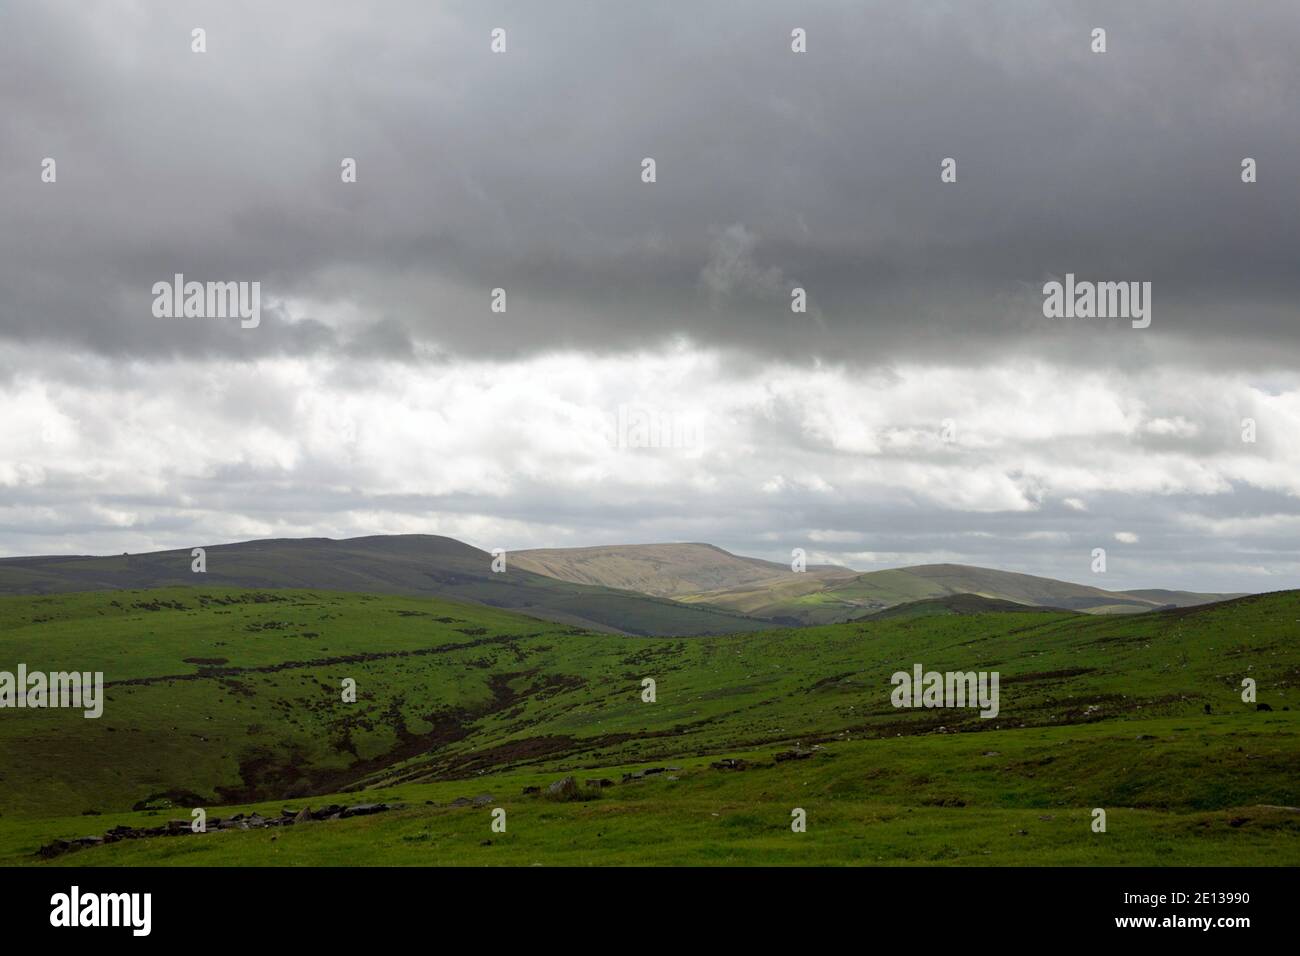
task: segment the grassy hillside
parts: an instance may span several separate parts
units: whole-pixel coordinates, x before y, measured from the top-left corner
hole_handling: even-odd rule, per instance
[[[790,800],[815,800],[826,826],[816,840],[828,860],[916,862],[951,852],[955,861],[979,862],[995,834],[1028,830],[1036,853],[1065,862],[1119,860],[1078,839],[1079,814],[1094,806],[1115,807],[1156,843],[1124,842],[1130,861],[1168,844],[1171,861],[1209,858],[1222,843],[1295,855],[1296,823],[1285,811],[1251,810],[1257,829],[1228,834],[1242,807],[1300,806],[1300,712],[1290,709],[1300,678],[1300,593],[1286,592],[1193,609],[1112,618],[1036,610],[889,618],[824,627],[682,640],[603,635],[468,604],[331,592],[171,589],[0,599],[0,668],[103,670],[110,684],[104,716],[96,721],[62,709],[0,711],[0,844],[20,855],[47,839],[101,832],[116,821],[179,815],[169,805],[318,804],[329,794],[366,787],[375,796],[420,803],[385,820],[322,823],[314,835],[282,833],[287,860],[325,860],[349,845],[368,861],[415,862],[421,849],[440,861],[483,862],[476,840],[462,847],[467,815],[442,803],[488,792],[535,821],[557,820],[553,861],[623,861],[663,826],[681,830],[681,850],[659,849],[655,858],[770,860],[786,851]],[[985,721],[972,710],[897,710],[889,702],[889,674],[920,662],[928,669],[997,669],[1002,675],[1001,714]],[[518,790],[566,772],[621,781],[623,770],[650,765],[682,769],[601,791],[601,799],[568,807],[522,797]],[[254,832],[218,846],[162,840],[83,851],[100,859],[185,861],[192,852],[234,863],[269,836]],[[516,824],[518,849],[491,859],[518,862],[548,851],[550,839]],[[1239,700],[1242,676],[1255,677],[1266,713]],[[709,768],[720,757],[744,756],[764,766],[737,772]],[[347,676],[357,680],[358,702],[343,704],[338,688]],[[611,838],[593,850],[588,827],[596,821]],[[774,763],[773,754],[797,747],[811,757]],[[646,677],[657,681],[657,702],[640,699]],[[982,862],[1011,861],[1005,846]]]
[[[1152,602],[1162,607],[1191,607],[1246,595],[1240,593],[1230,594],[1177,591],[1176,590],[1158,589],[1133,589],[1123,592],[1126,596]]]
[[[106,589],[140,589],[175,586],[267,588],[314,588],[374,594],[420,595],[510,609],[542,619],[615,633],[678,636],[757,631],[774,625],[799,626],[847,622],[903,603],[968,594],[1026,605],[1081,610],[1096,614],[1129,613],[1169,606],[1193,606],[1230,596],[1159,590],[1116,592],[1028,575],[955,565],[931,565],[858,574],[843,568],[817,565],[800,574],[776,563],[738,556],[706,544],[641,545],[523,551],[507,555],[505,573],[492,572],[492,555],[450,538],[426,535],[396,535],[347,539],[273,539],[207,547],[207,573],[194,574],[189,550],[103,557],[65,556],[0,559],[0,595],[49,594]]]
[[[1225,717],[1194,726],[1175,718],[953,735],[932,734],[829,743],[807,760],[775,762],[772,749],[735,750],[728,756],[749,761],[743,771],[713,769],[710,758],[682,758],[665,771],[622,782],[623,774],[655,768],[633,764],[577,773],[578,779],[603,776],[615,784],[560,803],[523,790],[554,782],[567,764],[551,771],[524,769],[469,779],[379,787],[362,796],[405,807],[389,813],[280,829],[136,840],[69,853],[44,866],[182,865],[981,865],[1300,865],[1300,811],[1274,803],[1282,768],[1300,749],[1294,717],[1276,714]],[[165,810],[84,817],[0,819],[0,864],[34,864],[36,848],[54,839],[102,833],[115,826],[152,827],[188,812]],[[213,812],[268,815],[359,799],[354,794],[247,804]],[[1091,832],[1093,807],[1107,809],[1107,833]],[[790,831],[791,810],[807,811],[807,833]],[[491,810],[507,812],[507,833],[491,832]],[[491,797],[480,806],[466,805],[465,797]],[[1274,783],[1259,786],[1261,763]]]
[[[772,587],[790,579],[827,582],[852,578],[857,572],[834,566],[811,566],[801,575],[795,575],[788,565],[735,555],[709,544],[683,543],[527,550],[514,554],[515,566],[566,581],[624,589],[662,597],[675,597],[707,591],[745,587]]]
[[[946,563],[864,573],[847,579],[790,582],[802,576],[790,572],[784,581],[760,582],[682,596],[682,601],[723,608],[763,618],[801,624],[822,624],[850,620],[904,603],[969,594],[1026,605],[1077,610],[1096,614],[1137,613],[1169,606],[1194,606],[1240,596],[1160,590],[1120,592],[1030,575]]]
[[[923,617],[1003,612],[1024,612],[1033,609],[1028,605],[971,594],[958,594],[943,597],[927,599],[895,605],[862,617],[856,620],[876,620],[906,618],[910,619]]]
[[[635,593],[556,580],[516,566],[508,555],[505,573],[491,572],[492,555],[453,539],[428,535],[392,535],[345,539],[276,539],[206,547],[207,573],[193,573],[189,549],[107,557],[41,557],[0,559],[0,594],[45,594],[103,589],[136,589],[176,586],[267,588],[312,588],[371,593],[433,596],[510,609],[544,619],[622,633],[670,635],[691,635],[755,630],[766,625],[730,611],[680,603]]]

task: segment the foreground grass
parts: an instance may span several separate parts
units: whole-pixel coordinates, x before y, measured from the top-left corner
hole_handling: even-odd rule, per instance
[[[1300,864],[1300,830],[1292,814],[1274,810],[1243,810],[1251,825],[1232,828],[1227,814],[1172,815],[1151,811],[1114,811],[1106,834],[1091,834],[1089,810],[1077,807],[1048,816],[1026,811],[920,808],[870,804],[812,804],[807,833],[792,833],[787,804],[770,801],[732,803],[686,799],[667,792],[661,799],[630,804],[615,800],[551,807],[535,803],[509,810],[507,834],[490,833],[487,810],[411,810],[389,815],[304,825],[277,832],[224,832],[201,837],[134,841],[66,856],[52,866],[392,866],[785,865],[1098,865],[1270,866]]]
[[[595,633],[489,608],[423,599],[312,591],[173,588],[0,600],[0,669],[102,670],[110,684],[101,720],[66,710],[5,710],[0,718],[0,863],[33,865],[37,848],[54,840],[101,834],[116,825],[154,826],[202,804],[212,817],[338,803],[401,802],[401,812],[280,829],[130,841],[71,853],[47,865],[568,864],[1299,864],[1300,717],[1292,705],[1300,679],[1300,593],[1287,592],[1186,611],[1109,618],[1045,611],[921,617],[692,639],[637,638]],[[999,670],[1001,713],[987,721],[971,710],[898,710],[889,702],[889,674],[917,662],[936,670]],[[653,765],[681,768],[601,790],[599,799],[564,805],[520,793],[564,775],[620,780],[623,771]],[[754,766],[738,773],[709,768],[719,756],[747,758]],[[794,747],[819,748],[810,759],[775,763],[773,754]],[[1240,699],[1245,676],[1256,679],[1264,712]],[[490,807],[451,809],[448,802],[491,793]],[[491,833],[489,810],[507,809],[508,833]],[[344,704],[339,691],[344,678],[357,680],[357,701]],[[795,806],[809,814],[806,834],[789,830]],[[1092,833],[1092,809],[1108,814],[1107,833]],[[658,683],[654,704],[640,697],[646,676]]]
[[[596,634],[481,607],[420,599],[302,591],[255,592],[173,588],[149,591],[0,599],[0,668],[102,670],[110,684],[103,718],[91,721],[69,710],[8,710],[0,714],[0,817],[124,811],[159,794],[183,792],[210,806],[327,793],[355,786],[407,783],[536,767],[594,767],[726,753],[747,747],[970,732],[1183,718],[1188,728],[1238,717],[1252,726],[1286,714],[1300,679],[1300,650],[1294,638],[1300,595],[1290,592],[1183,613],[1103,618],[1039,611],[887,621],[707,638],[655,639]],[[896,710],[889,702],[889,675],[918,661],[934,669],[997,669],[1002,675],[1001,714],[984,721],[972,710]],[[1188,789],[1202,788],[1206,807],[1222,806],[1225,783],[1209,783],[1196,757],[1179,765]],[[1258,713],[1240,700],[1240,680],[1252,675],[1273,714]],[[346,677],[357,681],[357,703],[343,704],[339,686]],[[657,680],[657,702],[641,702],[641,680]],[[1167,762],[1152,755],[1143,773],[1159,775]],[[1082,785],[1095,769],[1080,760],[1074,768]],[[1289,768],[1252,766],[1255,779]]]
[[[214,816],[256,810],[267,816],[309,805],[380,801],[406,804],[404,809],[374,816],[273,829],[139,840],[73,852],[41,866],[418,865],[1300,865],[1300,809],[1276,802],[1273,761],[1294,761],[1300,722],[1289,713],[1252,729],[1233,719],[1191,730],[1176,721],[1154,720],[1117,730],[1100,725],[856,741],[829,746],[807,760],[772,762],[770,751],[736,753],[754,765],[744,771],[719,771],[697,757],[651,777],[602,789],[596,799],[562,804],[520,791],[555,780],[561,771],[485,775],[474,779],[383,787],[362,793],[209,810]],[[48,839],[96,834],[116,825],[153,826],[170,817],[188,818],[185,810],[7,822],[0,826],[0,863],[38,864],[33,851]],[[448,807],[453,799],[482,794],[495,798],[483,807]],[[491,833],[491,811],[498,806],[507,810],[507,833]],[[791,810],[807,811],[807,833],[791,832]],[[1092,809],[1107,810],[1107,833],[1092,832]],[[619,780],[627,765],[588,774]],[[1192,767],[1201,768],[1199,784],[1188,782]]]

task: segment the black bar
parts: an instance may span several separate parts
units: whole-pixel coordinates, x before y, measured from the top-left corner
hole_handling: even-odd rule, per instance
[[[599,934],[609,942],[679,938],[688,926],[708,927],[730,942],[747,936],[761,942],[770,934],[838,926],[865,942],[892,938],[970,943],[1031,931],[1051,932],[1054,940],[1126,936],[1182,940],[1202,938],[1229,945],[1258,931],[1278,933],[1293,925],[1294,868],[923,869],[571,869],[536,867],[496,869],[97,869],[48,868],[0,870],[0,911],[8,940],[35,935],[67,938],[73,927],[51,927],[52,897],[77,885],[81,898],[96,893],[151,893],[149,938],[174,943],[268,942],[378,945],[380,934],[423,925],[451,943],[450,933],[486,933],[483,943],[509,938],[534,945],[563,940],[577,946]],[[137,939],[129,927],[76,927],[80,939]],[[1242,919],[1249,925],[1162,925],[1165,920]],[[1118,925],[1125,918],[1155,919],[1152,926]]]

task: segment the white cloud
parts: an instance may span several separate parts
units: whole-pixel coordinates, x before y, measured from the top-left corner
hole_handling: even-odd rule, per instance
[[[796,544],[842,545],[826,558],[874,565],[879,554],[1005,565],[1057,554],[1070,567],[1080,541],[1120,501],[1143,526],[1113,534],[1121,543],[1161,542],[1161,529],[1245,541],[1293,526],[1295,516],[1236,514],[1234,489],[1300,497],[1300,449],[1279,437],[1300,432],[1300,382],[1266,395],[1233,378],[1179,379],[1177,391],[1153,373],[1068,375],[1045,363],[978,369],[908,365],[868,376],[829,366],[733,366],[724,354],[680,344],[657,352],[612,356],[559,352],[508,362],[460,362],[454,365],[282,358],[247,363],[154,362],[145,374],[128,374],[89,357],[65,356],[53,367],[31,351],[12,347],[0,358],[17,372],[0,385],[0,480],[5,553],[122,551],[255,536],[424,531],[457,535],[487,548],[664,539],[767,542],[778,555]],[[640,409],[691,438],[681,445],[630,447],[618,441],[619,406]],[[1243,446],[1236,425],[1242,407],[1260,421],[1260,443]],[[959,441],[945,445],[938,432],[945,417],[956,420]],[[1054,500],[1069,512],[1049,521],[1044,505]],[[1173,394],[1198,415],[1170,410]],[[1187,496],[1209,505],[1184,515]],[[1084,502],[1104,495],[1111,504],[1091,510]]]

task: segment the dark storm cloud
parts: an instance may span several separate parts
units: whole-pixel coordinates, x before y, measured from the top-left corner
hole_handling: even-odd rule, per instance
[[[0,335],[117,355],[416,354],[420,345],[468,355],[517,355],[557,347],[617,351],[675,335],[776,356],[965,361],[1031,351],[1065,362],[1293,363],[1300,342],[1297,225],[1300,220],[1300,124],[1296,124],[1300,8],[1289,2],[1251,4],[1248,16],[1220,3],[1095,4],[400,4],[332,8],[320,4],[12,5],[0,38]],[[1143,334],[1106,320],[1043,320],[1041,283],[1072,271],[1081,278],[1152,281],[1155,320]],[[149,287],[179,271],[194,280],[261,280],[268,307],[258,331],[207,320],[155,320]],[[506,316],[487,312],[489,290],[500,285],[510,297]],[[809,315],[790,314],[789,288],[808,288]],[[489,29],[508,30],[508,54],[488,53]],[[809,54],[790,53],[789,31],[808,29]],[[339,182],[340,159],[357,158],[359,183]],[[1242,157],[1258,159],[1260,182],[1240,183]],[[38,181],[43,156],[58,160],[58,184]],[[940,184],[939,161],[957,158],[958,183]],[[190,53],[190,28],[207,29],[208,53]],[[1108,30],[1108,53],[1089,52],[1091,28]],[[643,156],[657,159],[658,183],[639,182]]]

